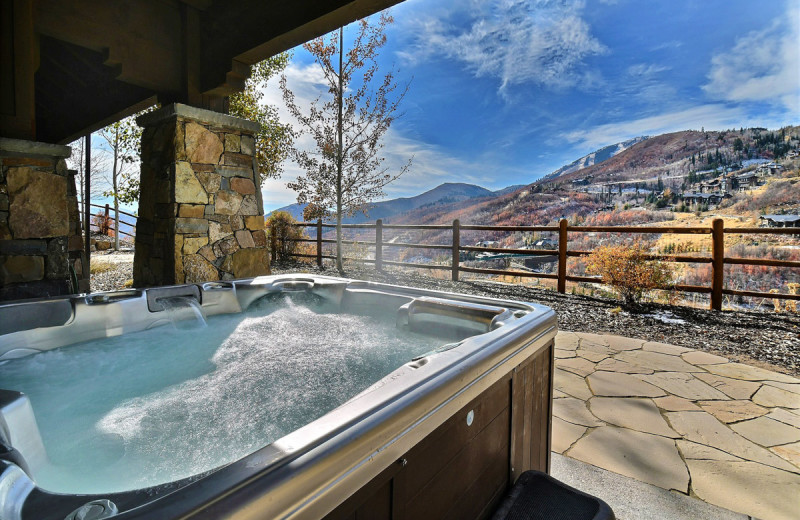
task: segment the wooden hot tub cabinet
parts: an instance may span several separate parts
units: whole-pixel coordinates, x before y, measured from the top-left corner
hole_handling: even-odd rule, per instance
[[[326,520],[362,520],[481,519],[489,517],[508,489],[522,472],[532,469],[548,472],[550,466],[553,345],[551,341],[464,407],[389,467],[326,516]],[[466,424],[469,411],[474,411],[474,419],[471,425]]]

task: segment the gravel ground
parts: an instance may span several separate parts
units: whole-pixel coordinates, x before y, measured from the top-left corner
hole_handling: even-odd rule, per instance
[[[558,293],[554,291],[518,285],[483,281],[464,281],[456,282],[438,279],[415,272],[388,270],[378,274],[372,267],[347,266],[346,277],[444,291],[518,300],[544,304],[554,309],[558,317],[560,329],[581,332],[606,333],[663,342],[723,355],[730,359],[794,375],[800,375],[800,314],[742,311],[730,311],[718,312],[681,306],[650,304],[640,312],[615,311],[619,306],[618,300]],[[107,291],[122,288],[127,280],[132,279],[132,262],[119,261],[110,269],[91,276],[92,291]],[[321,271],[313,265],[299,264],[273,266],[273,274],[305,272],[337,276],[335,269],[329,268]],[[103,261],[103,256],[131,254],[129,253],[93,253],[92,261]],[[667,323],[651,316],[664,316],[676,322]]]
[[[111,291],[125,288],[125,283],[133,278],[133,251],[124,251],[116,252],[112,250],[106,251],[96,251],[91,253],[91,264],[95,270],[100,264],[109,267],[91,274],[90,281],[91,292]]]

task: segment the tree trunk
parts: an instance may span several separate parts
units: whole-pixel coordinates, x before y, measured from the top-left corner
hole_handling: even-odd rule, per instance
[[[336,259],[336,267],[340,274],[344,274],[342,259],[342,190],[343,146],[343,79],[342,75],[343,63],[343,28],[340,26],[339,35],[339,69],[337,99],[338,108],[337,125],[337,132],[338,142],[337,153],[336,220],[337,224],[336,231],[337,248]]]
[[[115,140],[114,155],[112,179],[113,183],[114,208],[115,212],[115,234],[114,247],[115,251],[119,251],[119,208],[117,188],[118,173],[117,171],[118,161],[119,139],[118,130],[115,134]]]

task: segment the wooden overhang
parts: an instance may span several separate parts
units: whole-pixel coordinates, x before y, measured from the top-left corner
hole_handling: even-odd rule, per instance
[[[164,103],[177,102],[224,112],[226,96],[243,89],[252,64],[395,4],[402,0],[19,0],[0,0],[0,137],[64,144],[157,102]]]

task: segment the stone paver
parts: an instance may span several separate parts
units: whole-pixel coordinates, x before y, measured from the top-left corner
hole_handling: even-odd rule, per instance
[[[574,334],[579,337],[582,342],[589,343],[593,343],[599,345],[608,346],[608,340],[606,339],[607,335],[581,332],[575,332]]]
[[[574,459],[669,490],[674,494],[687,494],[738,513],[766,518],[796,518],[800,507],[800,421],[800,379],[729,360],[724,357],[659,342],[608,335],[581,333],[560,333],[556,339],[553,414],[553,450]]]
[[[800,442],[789,444],[770,448],[770,450],[796,466],[800,467]]]
[[[763,385],[752,397],[753,402],[768,407],[783,407],[787,408],[800,409],[800,395],[775,387],[767,385]]]
[[[554,351],[554,356],[556,359],[560,359],[575,358],[577,354],[573,351],[567,350],[563,350],[556,348]]]
[[[614,358],[642,367],[658,371],[685,372],[702,372],[704,370],[686,362],[678,356],[654,352],[638,350],[639,351],[629,351],[620,353],[614,356]]]
[[[552,443],[551,450],[560,453],[565,451],[577,440],[583,436],[588,428],[567,422],[557,417],[553,417],[552,428]]]
[[[659,397],[667,394],[665,391],[655,386],[645,382],[632,375],[619,373],[598,371],[588,376],[587,380],[594,395],[599,396],[622,397]]]
[[[681,354],[682,359],[692,364],[698,365],[703,364],[717,364],[726,363],[730,360],[726,358],[701,351],[688,351],[688,352]]]
[[[673,438],[681,437],[675,431],[671,429],[659,412],[658,408],[651,399],[635,398],[622,398],[594,397],[589,402],[589,408],[594,416],[608,423],[638,431]]]
[[[597,363],[596,368],[598,370],[609,371],[623,373],[629,373],[650,374],[654,373],[654,370],[642,367],[612,358],[607,358]]]
[[[780,408],[773,409],[773,411],[766,415],[766,417],[788,424],[796,428],[800,429],[800,416],[799,416],[788,411]]]
[[[581,348],[577,348],[575,352],[577,355],[593,362],[598,362],[603,360],[607,358],[610,354],[609,352],[603,353],[585,349]]]
[[[565,454],[571,457],[666,489],[674,489],[684,493],[688,493],[689,475],[686,466],[680,456],[673,440],[660,436],[637,432],[624,428],[605,426],[593,430],[577,442]]]
[[[565,350],[574,350],[578,345],[580,339],[575,333],[564,331],[559,331],[556,336],[555,341],[555,348]]]
[[[584,400],[568,397],[554,400],[553,407],[553,415],[573,424],[590,427],[601,426],[605,424],[597,419],[588,409]]]
[[[736,422],[755,418],[764,415],[770,411],[766,408],[762,407],[748,400],[728,400],[726,401],[701,401],[698,403],[704,410],[723,422],[728,423]]]
[[[800,476],[752,462],[697,460],[688,459],[687,464],[692,476],[692,489],[698,497],[713,504],[760,518],[796,520],[798,512],[798,498],[800,494]]]
[[[674,345],[664,343],[656,342],[647,342],[643,345],[642,350],[647,351],[667,354],[672,355],[681,355],[682,353],[691,351],[691,349]]]
[[[765,384],[791,392],[795,393],[800,395],[800,384],[785,383],[772,381],[765,381]]]
[[[667,411],[698,411],[702,409],[690,400],[674,396],[667,396],[653,399],[654,403],[661,409]]]
[[[667,412],[666,417],[673,429],[682,435],[684,439],[714,447],[730,453],[747,460],[758,462],[788,471],[797,470],[784,460],[773,453],[739,435],[709,414],[704,412]]]
[[[726,395],[694,377],[691,373],[677,372],[660,372],[650,375],[640,376],[642,380],[659,387],[672,395],[692,400],[698,400],[727,399]]]
[[[713,374],[703,373],[696,373],[694,376],[719,390],[734,399],[750,399],[756,391],[760,388],[761,384],[757,382],[743,381]]]
[[[758,367],[754,367],[740,363],[735,363],[731,362],[726,364],[700,365],[712,373],[741,380],[758,381],[771,381],[789,383],[795,384],[800,383],[796,378],[783,374],[766,370]]]
[[[694,497],[668,490],[579,461],[569,457],[553,453],[551,471],[553,476],[568,485],[602,499],[611,507],[617,519],[622,520],[751,520],[749,516],[713,505]]]
[[[741,461],[742,459],[721,450],[697,443],[689,441],[680,438],[676,443],[680,451],[685,459],[704,460],[714,460]]]
[[[554,378],[554,388],[574,397],[587,400],[593,396],[584,378],[563,370],[556,368]]]
[[[576,374],[583,377],[597,370],[594,363],[582,357],[576,357],[571,359],[564,359],[559,362],[559,368]]]
[[[605,338],[608,343],[609,348],[612,350],[619,351],[636,350],[641,348],[645,344],[645,340],[613,335],[606,335]]]
[[[760,417],[755,419],[741,422],[731,425],[732,429],[744,437],[762,446],[766,446],[771,447],[790,443],[800,441],[800,430],[784,423],[765,417]]]
[[[618,353],[619,351],[610,347],[607,343],[599,343],[595,341],[587,339],[581,339],[578,349],[585,351],[597,353],[598,354],[609,355]]]

